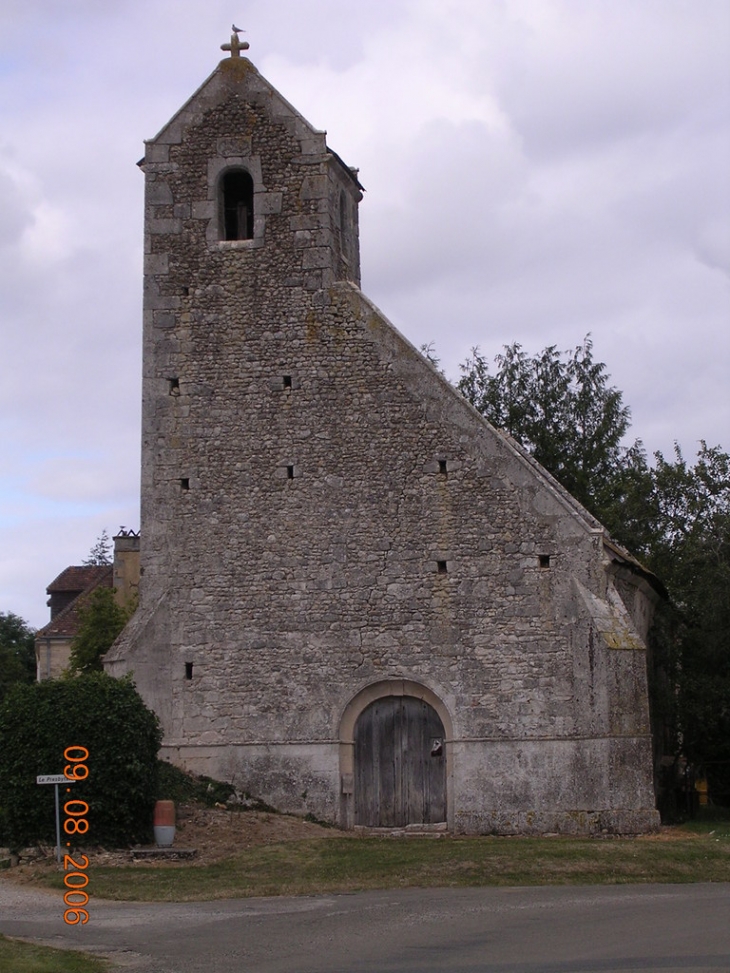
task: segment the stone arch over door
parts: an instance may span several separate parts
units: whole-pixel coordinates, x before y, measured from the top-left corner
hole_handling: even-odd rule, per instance
[[[369,686],[359,692],[346,707],[340,724],[340,751],[341,791],[340,822],[343,827],[358,825],[388,827],[445,822],[451,827],[453,819],[452,782],[452,723],[447,709],[439,697],[425,686],[409,680],[387,680]]]

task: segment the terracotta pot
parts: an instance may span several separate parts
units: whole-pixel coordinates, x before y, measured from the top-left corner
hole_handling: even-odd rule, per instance
[[[154,812],[153,823],[155,842],[158,847],[169,847],[173,844],[175,833],[175,809],[174,802],[165,800],[156,801]]]

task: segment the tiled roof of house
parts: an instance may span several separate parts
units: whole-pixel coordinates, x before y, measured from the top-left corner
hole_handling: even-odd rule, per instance
[[[67,567],[46,589],[48,594],[77,591],[82,592],[92,585],[95,586],[111,569],[111,565],[84,565]]]
[[[36,633],[36,638],[71,638],[77,634],[79,624],[78,609],[84,605],[93,590],[100,586],[113,588],[113,565],[101,566],[74,566],[66,568],[46,590],[50,593],[79,591],[79,595],[47,624]],[[82,588],[80,582],[86,582]]]

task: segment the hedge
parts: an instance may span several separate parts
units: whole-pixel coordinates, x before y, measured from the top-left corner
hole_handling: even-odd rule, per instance
[[[130,678],[115,679],[101,672],[92,674],[14,687],[0,707],[0,845],[18,848],[43,842],[55,843],[54,786],[36,784],[36,775],[64,773],[69,761],[63,757],[67,748],[80,747],[88,749],[88,778],[69,785],[71,792],[62,794],[64,800],[78,799],[88,804],[88,833],[69,836],[73,847],[101,845],[115,847],[151,840],[154,802],[157,794],[157,754],[162,740],[158,717],[144,705]],[[69,757],[83,756],[83,751],[71,751]]]

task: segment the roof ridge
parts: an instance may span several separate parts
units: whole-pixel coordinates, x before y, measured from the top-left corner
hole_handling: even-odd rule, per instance
[[[61,580],[66,575],[75,572],[88,578],[81,588],[68,588],[59,590],[76,590],[83,591],[97,575],[102,576],[103,569],[113,567],[112,563],[103,565],[70,565],[63,569],[46,588],[47,593],[51,593],[54,588]]]
[[[36,637],[50,637],[52,632],[45,633],[51,626],[55,629],[72,615],[80,606],[81,600],[86,598],[107,579],[113,582],[113,565],[90,565],[85,567],[103,568],[99,575],[84,587],[72,601],[67,605],[52,619],[36,632]],[[108,586],[113,587],[113,583]]]

